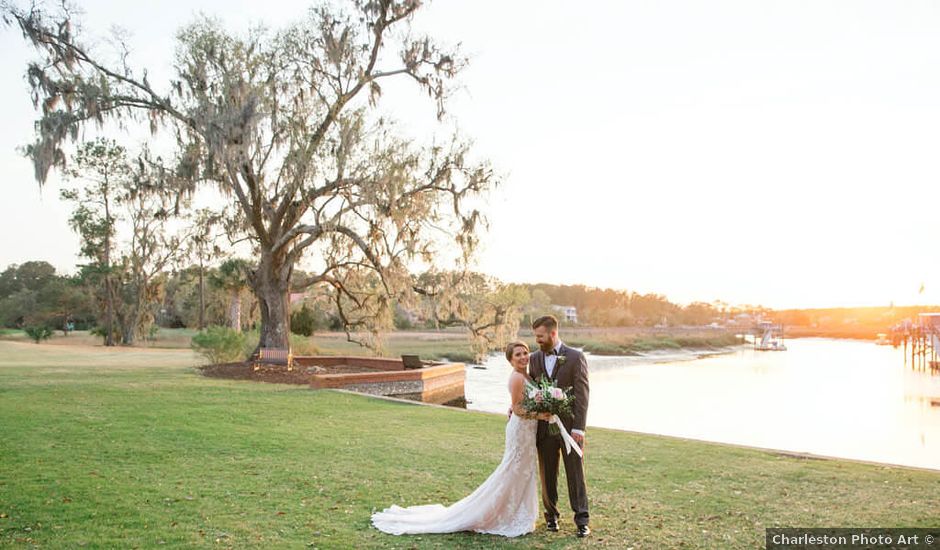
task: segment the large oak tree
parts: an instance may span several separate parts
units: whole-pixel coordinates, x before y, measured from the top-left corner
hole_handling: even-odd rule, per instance
[[[457,51],[440,47],[431,38],[413,36],[409,21],[422,4],[421,0],[353,0],[341,6],[324,2],[288,28],[272,33],[257,29],[237,36],[210,19],[202,19],[178,32],[174,78],[167,82],[151,82],[145,69],[130,65],[127,54],[110,57],[91,49],[78,34],[68,7],[50,10],[1,4],[5,22],[18,27],[39,52],[42,59],[29,64],[27,74],[34,102],[41,111],[35,143],[27,148],[40,184],[52,169],[65,165],[65,146],[85,125],[115,122],[148,124],[153,133],[171,136],[176,144],[176,162],[166,163],[163,181],[191,192],[201,186],[215,186],[232,200],[231,231],[244,233],[254,245],[258,265],[249,279],[261,306],[261,347],[286,348],[289,344],[289,292],[292,269],[308,251],[319,270],[298,285],[330,284],[346,325],[352,330],[370,331],[391,320],[390,305],[412,290],[411,262],[418,260],[425,266],[435,264],[438,243],[457,244],[464,259],[473,251],[482,216],[467,201],[496,183],[488,165],[471,161],[467,144],[457,138],[418,146],[398,133],[395,126],[376,114],[385,80],[408,79],[435,104],[440,118],[454,78],[466,63]]]

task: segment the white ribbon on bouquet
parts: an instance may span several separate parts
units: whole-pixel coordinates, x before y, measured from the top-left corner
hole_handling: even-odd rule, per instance
[[[548,423],[556,424],[560,431],[560,435],[561,435],[565,445],[567,454],[570,454],[572,448],[581,457],[583,458],[583,453],[580,447],[566,430],[559,417],[553,414]]]

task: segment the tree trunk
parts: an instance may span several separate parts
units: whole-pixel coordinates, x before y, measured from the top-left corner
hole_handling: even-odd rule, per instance
[[[241,332],[241,305],[240,290],[236,288],[230,291],[230,298],[229,313],[230,327],[237,332]]]
[[[254,290],[259,303],[261,318],[259,348],[289,349],[289,284],[292,266],[286,264],[284,255],[274,256],[266,251],[262,251],[257,271],[252,281]]]
[[[133,346],[135,343],[139,325],[140,323],[140,310],[139,306],[131,306],[131,310],[127,311],[120,325],[122,339],[121,340],[121,344],[125,346]]]
[[[122,345],[127,346],[133,346],[135,342],[135,335],[136,329],[132,325],[134,324],[129,322],[122,327]]]
[[[133,346],[136,342],[136,337],[141,331],[142,318],[144,314],[145,294],[147,290],[149,279],[140,275],[136,275],[133,290],[133,303],[126,306],[125,315],[121,322],[122,338],[122,345],[129,346]]]
[[[107,178],[106,177],[103,198],[106,226],[105,230],[104,249],[105,284],[106,298],[106,321],[107,325],[105,339],[105,346],[114,346],[114,289],[112,281],[111,264],[110,260],[111,252],[111,232],[113,228],[113,224],[110,214],[110,204]]]
[[[114,308],[114,292],[110,272],[108,271],[105,276],[106,302],[106,323],[105,346],[114,346],[114,319],[115,315]],[[106,269],[110,271],[110,266],[106,264]]]
[[[204,265],[202,256],[200,250],[199,263],[199,275],[198,279],[199,289],[198,295],[199,299],[198,330],[205,330],[205,295],[204,272]]]

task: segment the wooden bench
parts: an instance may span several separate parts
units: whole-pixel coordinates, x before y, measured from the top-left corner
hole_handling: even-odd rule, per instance
[[[404,370],[411,369],[419,369],[424,367],[423,363],[418,355],[401,355],[402,362]]]
[[[260,348],[255,364],[255,370],[257,370],[259,364],[263,364],[286,365],[289,371],[292,367],[293,357],[289,349],[279,348]]]

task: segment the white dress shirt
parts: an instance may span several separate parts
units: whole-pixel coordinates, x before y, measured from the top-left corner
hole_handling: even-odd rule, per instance
[[[556,367],[557,356],[563,343],[559,340],[556,344],[554,348],[554,354],[550,355],[546,354],[544,359],[545,361],[545,368],[547,373],[549,377],[553,376],[555,365]]]

